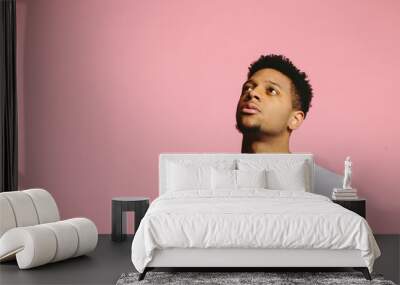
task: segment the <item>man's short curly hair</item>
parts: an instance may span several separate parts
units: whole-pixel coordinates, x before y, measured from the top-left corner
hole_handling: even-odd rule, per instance
[[[289,59],[282,55],[272,54],[266,55],[261,55],[259,59],[252,63],[249,67],[248,76],[247,74],[248,79],[256,72],[261,69],[269,68],[274,69],[282,73],[291,79],[292,83],[291,85],[294,92],[293,97],[292,95],[293,100],[292,100],[294,109],[303,111],[305,119],[311,105],[311,100],[313,96],[313,90],[310,84],[306,74],[298,69]]]

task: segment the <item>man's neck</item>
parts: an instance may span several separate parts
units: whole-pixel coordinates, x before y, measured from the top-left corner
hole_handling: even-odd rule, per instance
[[[243,135],[242,145],[241,152],[244,153],[291,153],[289,149],[289,137],[286,133],[281,136],[267,137],[265,136],[261,137],[257,136],[257,137],[253,136]]]

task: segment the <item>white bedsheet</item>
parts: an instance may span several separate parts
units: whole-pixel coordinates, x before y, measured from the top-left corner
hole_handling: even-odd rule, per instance
[[[374,261],[381,253],[368,224],[364,218],[334,203],[327,197],[307,192],[254,189],[249,188],[235,191],[228,190],[215,192],[194,190],[165,193],[152,202],[133,239],[131,256],[133,264],[140,273],[152,259],[154,248],[162,249],[172,247],[186,248],[190,247],[201,248],[278,248],[359,249],[367,267],[371,273]]]

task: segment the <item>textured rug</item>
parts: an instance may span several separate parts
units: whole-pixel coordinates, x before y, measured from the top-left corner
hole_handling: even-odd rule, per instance
[[[166,284],[178,285],[189,284],[211,284],[215,285],[220,284],[226,285],[237,284],[266,284],[270,285],[315,284],[343,285],[350,284],[364,284],[395,285],[393,281],[385,280],[381,274],[371,274],[372,280],[370,281],[365,279],[361,272],[163,272],[151,271],[146,274],[145,279],[138,281],[139,273],[123,273],[115,285],[151,284],[161,285]]]

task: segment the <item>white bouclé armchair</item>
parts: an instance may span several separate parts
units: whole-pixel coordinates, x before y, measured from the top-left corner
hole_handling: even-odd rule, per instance
[[[16,259],[20,269],[26,269],[83,255],[95,249],[98,241],[98,233],[96,225],[90,220],[86,218],[75,218],[60,221],[59,211],[55,201],[49,192],[43,189],[27,189],[29,190],[5,192],[0,193],[0,262]]]

